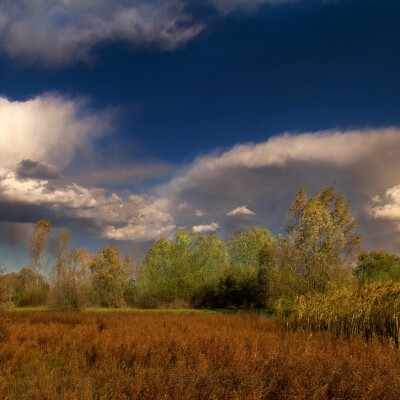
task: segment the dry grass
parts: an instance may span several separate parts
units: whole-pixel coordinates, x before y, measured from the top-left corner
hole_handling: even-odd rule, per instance
[[[335,339],[327,333],[286,332],[286,326],[279,318],[266,318],[256,315],[245,315],[134,313],[96,314],[31,312],[27,313],[8,313],[8,336],[3,336],[0,348],[0,399],[9,399],[116,399],[361,399],[400,399],[400,355],[398,349],[373,341],[367,342],[360,339]]]

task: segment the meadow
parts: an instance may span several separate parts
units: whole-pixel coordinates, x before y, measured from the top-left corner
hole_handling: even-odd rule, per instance
[[[140,312],[97,313],[91,312],[6,312],[1,330],[0,361],[0,399],[100,399],[328,399],[400,399],[400,350],[390,342],[384,343],[355,336],[347,338],[326,332],[312,332],[300,329],[291,330],[287,319],[252,313],[224,314],[220,313]]]

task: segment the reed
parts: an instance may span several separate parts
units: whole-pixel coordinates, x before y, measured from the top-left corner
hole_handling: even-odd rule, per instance
[[[327,330],[338,335],[363,335],[366,339],[377,338],[390,340],[398,344],[400,332],[399,324],[400,312],[400,282],[391,282],[383,283],[377,282],[354,288],[337,290],[325,293],[298,297],[294,302],[290,319],[290,325],[294,328],[302,327],[313,331],[322,330]]]

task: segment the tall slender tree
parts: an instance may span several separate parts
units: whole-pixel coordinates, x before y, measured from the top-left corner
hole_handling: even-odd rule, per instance
[[[50,222],[43,219],[40,219],[36,225],[32,233],[30,240],[30,258],[31,256],[30,265],[31,269],[33,269],[36,274],[37,286],[39,283],[39,276],[44,268],[48,262],[46,251],[49,240],[52,227]]]

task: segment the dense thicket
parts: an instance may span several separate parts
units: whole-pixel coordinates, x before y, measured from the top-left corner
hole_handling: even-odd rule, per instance
[[[76,310],[83,306],[94,305],[106,307],[122,307],[127,305],[145,307],[249,308],[254,307],[274,309],[280,312],[287,313],[292,311],[294,303],[299,296],[327,293],[371,282],[396,280],[400,278],[400,258],[382,251],[375,251],[360,254],[360,235],[357,229],[357,221],[351,216],[349,203],[330,186],[309,197],[307,188],[302,188],[296,195],[288,214],[288,225],[282,234],[274,236],[267,229],[254,226],[238,230],[226,242],[219,240],[215,234],[206,235],[182,230],[177,231],[172,238],[162,237],[151,246],[140,266],[133,262],[128,255],[122,257],[117,247],[105,245],[97,254],[89,254],[85,248],[70,248],[70,233],[62,231],[57,240],[54,265],[48,278],[44,277],[43,270],[48,262],[47,245],[51,232],[51,223],[40,219],[30,241],[31,259],[29,267],[5,276],[5,298],[19,306],[48,304],[55,310]]]

